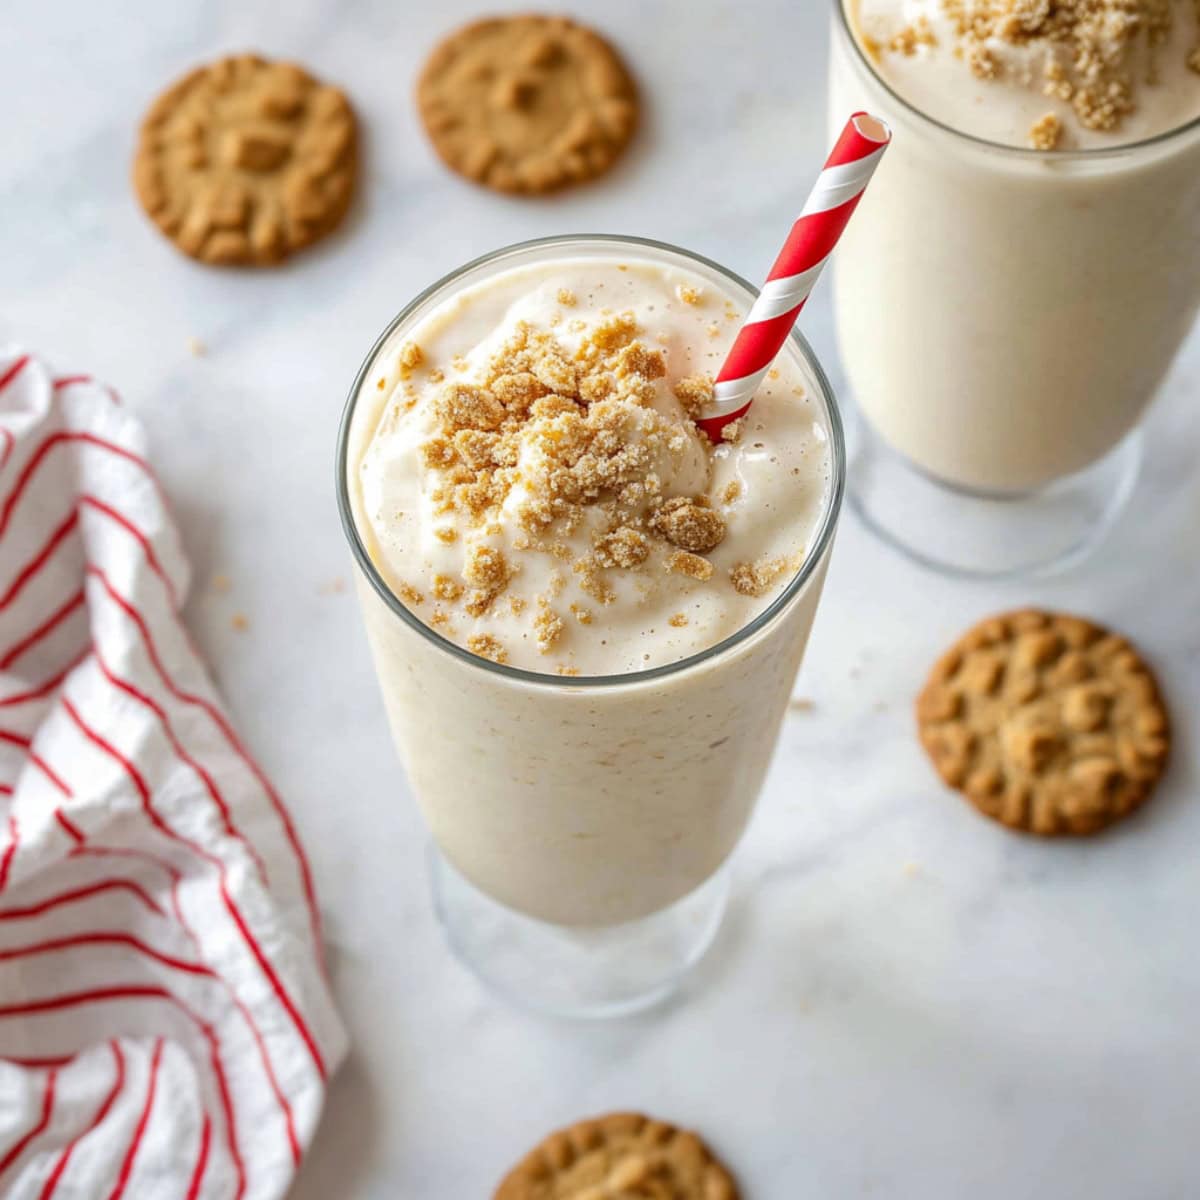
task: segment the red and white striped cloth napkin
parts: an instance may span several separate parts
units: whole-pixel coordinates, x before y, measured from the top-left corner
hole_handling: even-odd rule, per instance
[[[143,431],[112,390],[85,377],[56,378],[33,356],[0,349],[0,1193],[6,1200],[279,1197],[286,1191],[318,1121],[329,1075],[344,1055],[344,1037],[321,966],[319,919],[308,865],[288,811],[236,735],[179,615],[189,576],[178,533],[143,449]]]

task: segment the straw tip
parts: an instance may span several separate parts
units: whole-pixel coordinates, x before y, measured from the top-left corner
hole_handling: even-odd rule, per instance
[[[887,144],[892,139],[892,131],[884,120],[864,111],[855,113],[851,119],[854,127],[862,136],[872,141],[882,144]]]

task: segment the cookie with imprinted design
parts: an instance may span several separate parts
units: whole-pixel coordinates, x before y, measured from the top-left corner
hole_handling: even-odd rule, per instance
[[[738,1192],[731,1176],[696,1135],[637,1113],[616,1113],[580,1122],[552,1133],[508,1173],[494,1194],[493,1200],[652,1200],[737,1200]]]
[[[294,63],[269,61],[253,53],[226,57],[188,73],[157,98],[143,120],[133,166],[134,187],[142,207],[165,235],[185,254],[210,264],[261,265],[273,264],[330,232],[344,216],[353,194],[357,168],[356,119],[344,93],[323,83]]]
[[[1169,719],[1153,673],[1127,640],[1077,616],[1025,609],[991,618],[973,628],[941,657],[917,699],[916,712],[920,739],[940,776],[984,814],[1012,828],[1043,835],[1091,834],[1131,813],[1147,799],[1165,769],[1170,747]]]
[[[616,51],[594,31],[565,18],[531,14],[480,19],[449,35],[433,50],[419,77],[416,93],[419,111],[436,152],[449,167],[474,181],[503,192],[539,194],[593,178],[608,168],[629,141],[637,122],[638,109],[635,85]]]

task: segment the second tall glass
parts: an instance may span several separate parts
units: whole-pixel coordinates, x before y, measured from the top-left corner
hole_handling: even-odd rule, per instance
[[[1152,139],[1110,149],[1049,153],[987,142],[941,123],[903,100],[881,79],[853,30],[846,0],[834,0],[829,120],[835,126],[854,107],[878,111],[894,125],[895,142],[839,248],[834,292],[839,340],[859,420],[853,441],[850,501],[880,534],[927,564],[960,574],[1005,575],[1062,565],[1093,547],[1120,511],[1136,477],[1140,446],[1136,429],[1200,308],[1200,121]]]

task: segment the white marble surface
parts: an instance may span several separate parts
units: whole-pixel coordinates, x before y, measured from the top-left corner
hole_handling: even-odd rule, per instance
[[[500,200],[445,174],[422,139],[409,98],[415,68],[435,35],[476,11],[466,0],[296,0],[285,8],[226,0],[10,5],[0,26],[0,339],[18,338],[70,371],[90,371],[116,384],[145,419],[199,575],[189,617],[246,735],[295,807],[312,856],[333,944],[337,991],[355,1043],[295,1194],[298,1198],[485,1198],[501,1170],[548,1127],[615,1105],[645,1108],[705,1130],[744,1180],[746,1197],[1190,1197],[1200,1193],[1194,1149],[1200,1118],[1200,804],[1194,713],[1200,708],[1200,430],[1200,340],[1194,336],[1148,423],[1149,468],[1120,527],[1091,564],[1057,581],[1005,588],[946,583],[914,569],[869,540],[847,515],[799,689],[817,708],[791,718],[738,866],[736,903],[718,946],[677,1005],[605,1028],[542,1023],[498,1006],[449,958],[427,906],[421,826],[390,747],[352,596],[325,592],[349,570],[332,494],[332,439],[346,388],[375,333],[411,294],[459,262],[503,243],[552,232],[625,231],[681,242],[754,277],[765,268],[823,149],[824,2],[575,4],[617,39],[645,85],[647,122],[635,149],[605,182],[555,201]],[[1048,845],[1004,834],[938,786],[914,741],[909,702],[930,658],[960,627],[995,608],[1029,601],[1080,610],[1128,631],[1158,664],[1178,723],[1178,753],[1162,792],[1142,816],[1096,842]],[[363,195],[343,233],[283,270],[253,275],[206,271],[174,254],[139,214],[126,181],[135,120],[155,89],[199,58],[243,46],[296,56],[350,89],[368,132]],[[837,376],[825,290],[810,307],[806,327]],[[229,596],[205,586],[217,572],[233,579]],[[205,358],[188,355],[189,335],[208,344]],[[235,611],[249,616],[248,633],[230,628]]]

